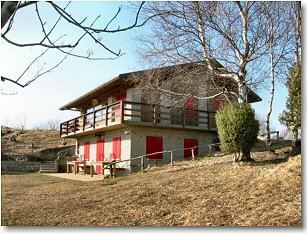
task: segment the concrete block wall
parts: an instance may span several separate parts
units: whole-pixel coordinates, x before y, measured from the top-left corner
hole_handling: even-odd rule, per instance
[[[132,127],[131,132],[131,142],[132,140],[131,149],[131,158],[146,154],[146,136],[152,136],[163,137],[163,151],[178,149],[180,150],[173,152],[173,160],[184,160],[184,139],[198,139],[198,146],[212,144],[217,137],[217,135],[213,133],[188,130],[168,129],[158,128]],[[170,153],[163,153],[163,160],[158,163],[170,163]],[[203,147],[198,149],[198,155],[207,155],[209,150],[208,147]],[[133,171],[136,170],[137,166],[136,164],[140,164],[140,161],[131,164],[135,165]],[[148,164],[147,160],[145,160],[145,166],[149,165]]]

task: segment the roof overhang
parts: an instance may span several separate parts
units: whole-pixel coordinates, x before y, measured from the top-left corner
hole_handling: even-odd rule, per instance
[[[80,111],[83,104],[87,102],[90,102],[94,99],[98,97],[102,94],[111,90],[115,90],[116,89],[120,86],[125,84],[128,80],[129,77],[134,74],[143,73],[147,72],[151,70],[157,70],[161,68],[155,68],[153,69],[143,70],[139,71],[120,74],[120,75],[99,86],[96,88],[85,94],[71,102],[70,102],[58,109],[63,110],[71,110]],[[249,88],[248,89],[247,100],[250,104],[251,103],[262,101],[261,97],[258,96],[254,91]],[[168,66],[171,67],[173,66]],[[164,67],[167,68],[169,67]]]
[[[119,86],[124,84],[129,73],[124,73],[126,74],[121,74],[118,76],[101,85],[87,93],[61,107],[60,106],[60,110],[79,110],[83,103],[88,102],[96,98],[101,95],[101,94],[110,90],[118,88]]]

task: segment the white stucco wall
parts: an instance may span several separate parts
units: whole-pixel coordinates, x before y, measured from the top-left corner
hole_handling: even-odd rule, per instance
[[[79,150],[80,154],[84,155],[84,143],[89,141],[90,143],[90,156],[89,161],[96,161],[96,143],[98,139],[102,139],[104,140],[104,152],[105,158],[107,158],[112,154],[113,148],[113,138],[117,137],[121,137],[121,160],[129,159],[130,157],[131,147],[130,132],[125,129],[119,129],[121,130],[116,130],[108,132],[103,133],[100,138],[97,137],[99,136],[91,135],[87,136],[77,139],[77,141],[80,145],[80,149]],[[119,162],[118,167],[122,167],[127,169],[130,170],[130,164],[129,162],[127,163],[120,163]]]

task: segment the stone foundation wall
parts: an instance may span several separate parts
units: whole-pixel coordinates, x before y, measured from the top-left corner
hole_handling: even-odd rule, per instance
[[[22,161],[2,161],[1,164],[1,171],[4,172],[39,172],[41,163],[40,162]]]

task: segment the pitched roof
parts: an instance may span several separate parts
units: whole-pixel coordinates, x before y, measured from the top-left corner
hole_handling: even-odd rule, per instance
[[[165,69],[171,68],[178,65],[172,65],[174,66],[169,66],[161,68],[156,68],[143,70],[132,72],[120,74],[116,77],[103,84],[72,101],[68,103],[61,107],[60,106],[60,110],[79,110],[79,108],[83,103],[91,101],[91,100],[96,98],[106,91],[112,90],[123,84],[129,80],[127,79],[133,75],[161,69]],[[257,102],[262,100],[256,93],[249,88],[248,87],[248,91],[247,98],[248,102]],[[214,63],[216,67],[220,68],[224,68],[221,64],[216,61],[215,63]],[[185,64],[180,64],[183,65],[187,65]]]

